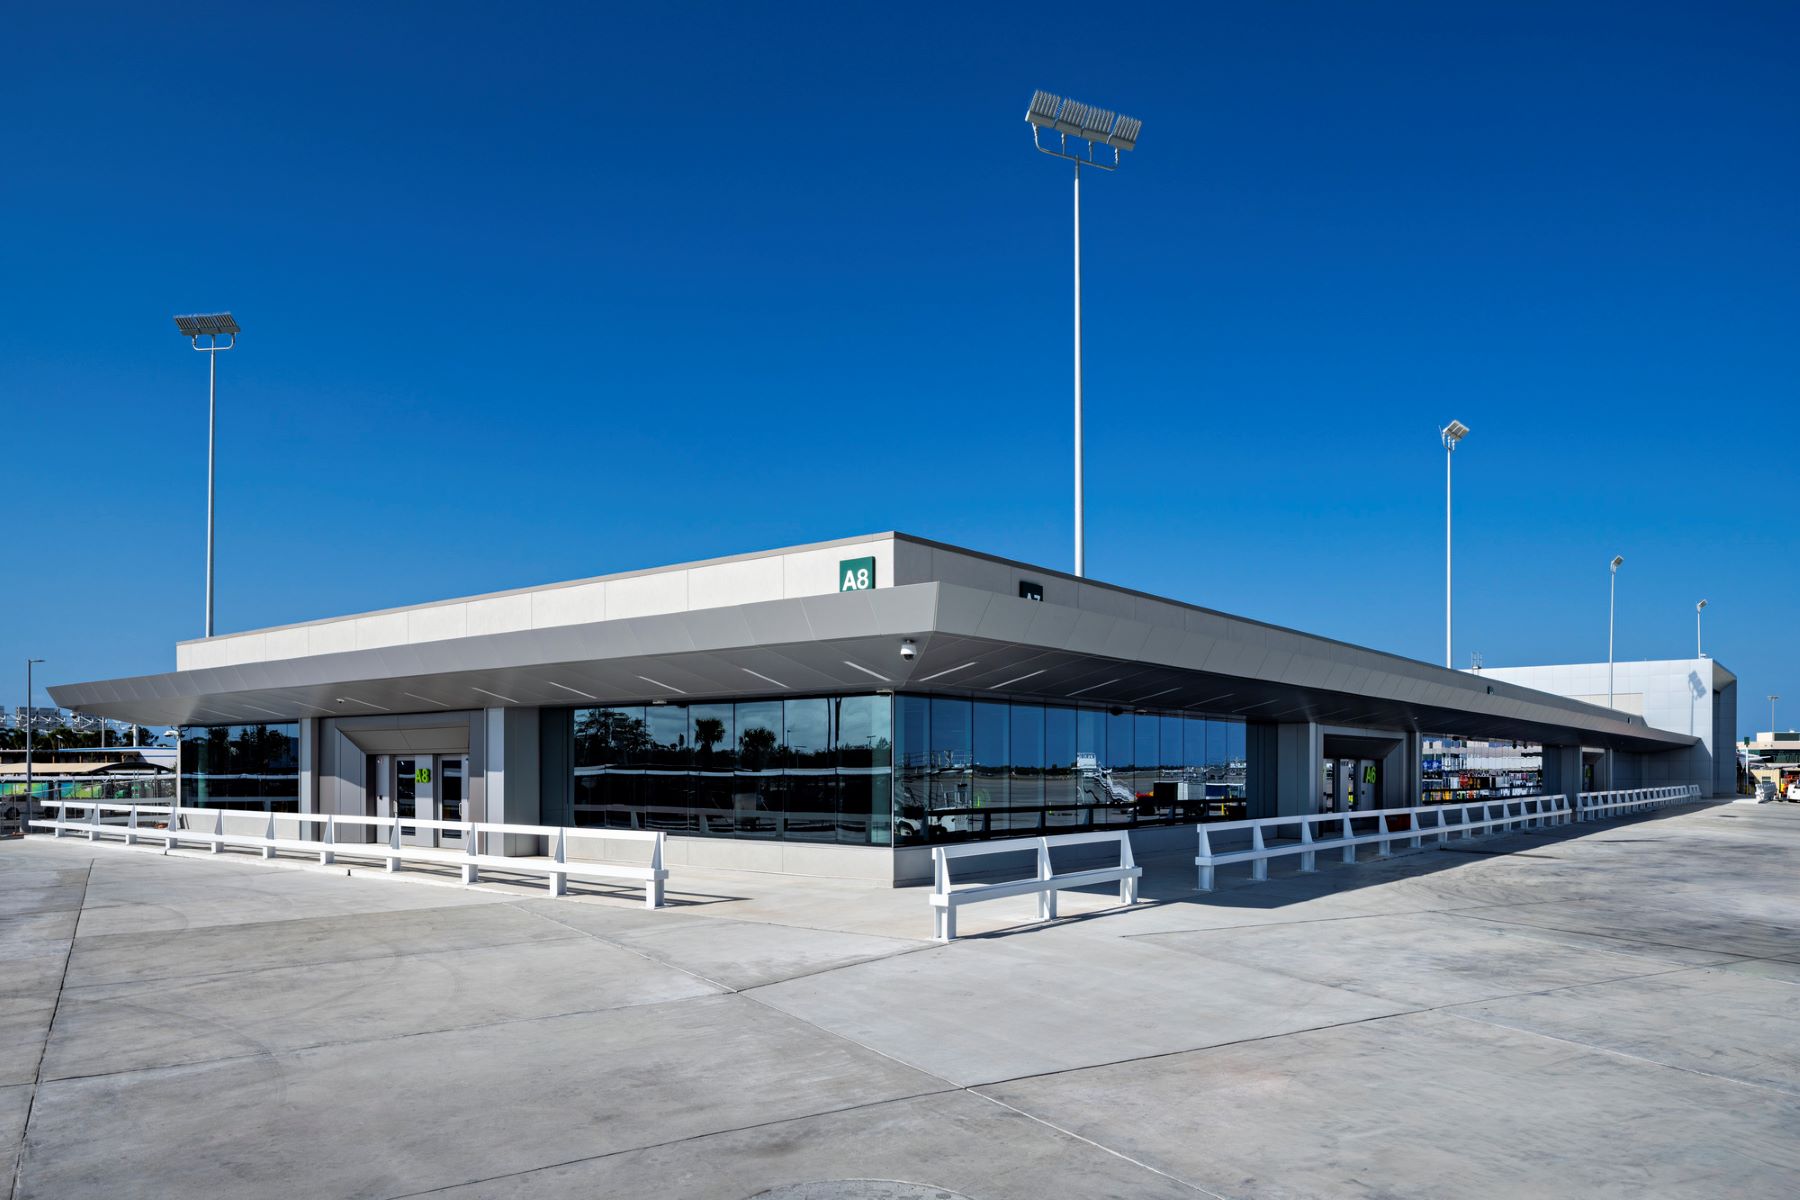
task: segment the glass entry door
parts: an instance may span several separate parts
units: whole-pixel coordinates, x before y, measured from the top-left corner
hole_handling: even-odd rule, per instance
[[[468,820],[464,805],[467,756],[455,755],[437,756],[438,771],[435,783],[439,799],[440,819],[447,821]],[[443,843],[460,847],[463,843],[463,833],[457,830],[442,830]]]
[[[401,820],[400,835],[403,844],[429,846],[437,845],[436,830],[404,823],[416,819],[432,820],[437,818],[436,781],[433,756],[422,756],[394,756],[393,816]]]

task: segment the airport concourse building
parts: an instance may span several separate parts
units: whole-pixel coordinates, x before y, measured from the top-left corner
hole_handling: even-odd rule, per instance
[[[172,673],[52,687],[57,703],[88,713],[185,729],[180,766],[184,803],[250,809],[666,830],[669,863],[898,881],[927,878],[932,843],[1122,826],[1185,843],[1198,820],[1419,804],[1422,737],[1504,739],[1541,745],[1544,791],[1685,781],[1718,791],[1697,750],[1701,736],[1647,725],[1642,715],[1383,653],[915,537],[888,533],[182,642]],[[508,838],[508,853],[537,853],[531,838]]]

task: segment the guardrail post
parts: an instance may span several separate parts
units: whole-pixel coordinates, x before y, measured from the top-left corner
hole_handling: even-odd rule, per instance
[[[1342,861],[1347,864],[1352,864],[1356,862],[1356,850],[1350,815],[1346,812],[1342,817],[1341,828],[1341,836],[1343,840]]]
[[[260,848],[262,859],[271,860],[276,856],[274,846],[266,843],[274,842],[276,831],[275,815],[272,807],[268,814],[265,831],[265,844]]]
[[[567,871],[559,871],[553,868],[549,871],[548,888],[550,896],[561,896],[567,893]],[[559,866],[566,865],[566,828],[558,827],[552,854],[553,863]],[[473,850],[474,838],[470,838],[471,851]]]
[[[646,896],[646,907],[652,909],[662,907],[665,902],[665,882],[662,876],[665,871],[664,857],[666,837],[665,832],[657,831],[653,844],[651,861],[652,875]]]
[[[323,845],[319,853],[319,861],[321,865],[331,865],[336,857],[331,847],[335,844],[334,831],[335,826],[334,815],[329,813],[324,816],[322,836]]]
[[[461,873],[462,881],[465,886],[471,886],[479,881],[479,867],[476,861],[476,852],[475,839],[471,836],[466,839],[465,846],[466,861],[461,865]],[[562,847],[560,827],[557,842],[557,861],[563,861],[561,854]],[[560,895],[564,892],[552,889],[551,895]]]
[[[1048,886],[1039,893],[1038,915],[1040,920],[1052,920],[1057,918],[1057,894],[1054,888]],[[1047,838],[1038,838],[1038,879],[1047,883],[1053,876],[1050,853]]]
[[[399,851],[401,842],[400,821],[395,817],[390,824],[389,849],[390,853],[385,859],[385,870],[389,873],[397,873],[399,866]]]
[[[214,809],[214,823],[213,838],[210,848],[212,853],[217,854],[222,853],[223,845],[223,808]]]
[[[1120,899],[1122,904],[1133,905],[1138,901],[1138,877],[1129,874],[1120,880]],[[1120,864],[1122,870],[1129,872],[1135,869],[1135,860],[1128,831],[1121,831],[1119,835],[1121,843],[1121,855]]]
[[[167,824],[165,828],[165,843],[164,850],[165,854],[179,847],[179,841],[177,834],[180,824],[180,808],[178,799],[171,801]]]
[[[1198,825],[1197,872],[1197,890],[1201,892],[1209,892],[1213,890],[1215,869],[1211,862],[1212,854],[1208,833],[1205,824]]]
[[[1302,850],[1300,855],[1301,863],[1299,873],[1312,873],[1316,871],[1316,851],[1310,850]],[[1310,846],[1315,842],[1312,832],[1312,823],[1309,819],[1301,818],[1301,841],[1303,845]]]
[[[101,817],[100,810],[94,804],[90,803],[87,811],[89,819],[88,840],[93,843],[98,840]]]
[[[949,901],[950,897],[947,858],[943,847],[933,847],[934,875],[933,893],[934,931],[934,940],[945,943],[955,938],[955,909]]]
[[[1390,831],[1385,813],[1378,811],[1378,857],[1391,856]]]
[[[1266,881],[1268,876],[1268,859],[1264,857],[1257,857],[1252,862],[1252,870],[1251,877],[1253,881]],[[1253,850],[1259,852],[1265,851],[1267,847],[1264,839],[1261,825],[1254,825],[1252,829],[1253,840],[1252,845]]]
[[[136,804],[132,804],[128,810],[125,838],[125,845],[134,847],[137,843],[138,813]]]

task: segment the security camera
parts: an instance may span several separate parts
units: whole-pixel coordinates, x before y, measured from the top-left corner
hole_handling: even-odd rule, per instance
[[[903,639],[900,646],[900,654],[903,660],[909,662],[913,661],[917,655],[917,648],[915,642],[910,639]]]

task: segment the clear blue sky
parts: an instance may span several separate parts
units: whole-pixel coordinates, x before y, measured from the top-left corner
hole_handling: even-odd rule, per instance
[[[10,11],[0,61],[5,186],[0,192],[0,395],[11,533],[0,605],[0,698],[17,703],[27,653],[48,683],[160,671],[201,624],[206,363],[176,336],[170,314],[232,308],[248,332],[221,364],[218,620],[221,632],[893,527],[1060,568],[1070,563],[1068,172],[1032,151],[1022,114],[1034,86],[1103,103],[1145,119],[1140,150],[1085,190],[1090,575],[1431,661],[1442,657],[1442,468],[1436,427],[1456,416],[1475,430],[1457,457],[1457,665],[1605,659],[1608,558],[1620,552],[1619,658],[1691,655],[1696,599],[1709,597],[1707,648],[1742,676],[1741,730],[1766,726],[1768,691],[1800,718],[1792,435],[1800,364],[1800,10],[1789,4],[1244,4],[1164,6],[691,5],[22,6]]]

